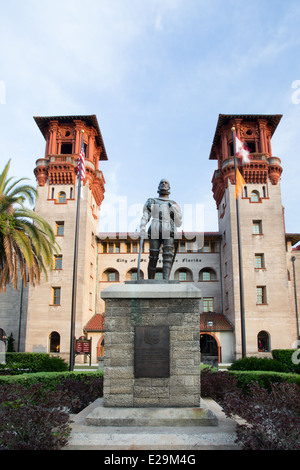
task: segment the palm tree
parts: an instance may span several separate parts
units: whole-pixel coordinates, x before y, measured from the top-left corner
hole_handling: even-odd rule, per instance
[[[37,195],[36,188],[24,183],[25,177],[13,182],[13,178],[7,178],[10,165],[10,160],[0,175],[0,291],[5,290],[7,285],[11,282],[14,289],[17,289],[18,274],[23,281],[26,287],[28,282],[33,285],[40,282],[42,272],[47,277],[47,268],[52,268],[53,253],[56,252],[58,247],[55,240],[55,234],[48,222],[41,217],[32,210],[25,206],[26,203],[33,204]]]

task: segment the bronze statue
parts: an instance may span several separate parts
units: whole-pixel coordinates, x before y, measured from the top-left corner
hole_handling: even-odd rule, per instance
[[[143,214],[140,226],[141,246],[144,238],[149,238],[150,242],[150,252],[148,268],[148,279],[154,279],[161,245],[163,248],[163,280],[169,280],[170,272],[175,259],[178,245],[178,239],[176,227],[179,227],[182,223],[182,215],[180,206],[176,202],[169,199],[170,189],[170,184],[166,179],[162,179],[159,184],[158,190],[159,198],[149,198],[146,202],[143,209]],[[152,221],[147,234],[146,230],[146,226],[152,217]]]

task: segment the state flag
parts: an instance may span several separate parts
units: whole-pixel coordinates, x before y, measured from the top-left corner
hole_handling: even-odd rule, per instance
[[[236,156],[240,158],[241,158],[243,166],[246,163],[250,163],[250,159],[249,157],[250,153],[249,151],[245,146],[243,142],[236,136],[236,140],[235,144],[236,150]]]
[[[237,200],[239,194],[243,192],[243,186],[245,185],[245,181],[238,168],[237,167],[236,174],[236,181],[235,196]]]

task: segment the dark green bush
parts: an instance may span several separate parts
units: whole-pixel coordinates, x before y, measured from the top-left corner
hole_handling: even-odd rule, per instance
[[[52,372],[28,373],[12,376],[0,376],[0,388],[2,384],[8,383],[13,384],[18,383],[26,387],[30,387],[36,384],[42,384],[44,389],[53,390],[65,380],[71,378],[75,381],[88,381],[94,378],[99,378],[103,377],[103,371],[91,372],[84,371],[82,372]]]
[[[1,370],[11,374],[30,373],[43,372],[64,371],[68,371],[68,365],[61,357],[55,356],[51,356],[46,353],[6,353],[6,365],[2,365]]]
[[[270,390],[272,383],[280,383],[284,382],[289,383],[293,383],[300,386],[300,376],[297,374],[286,373],[267,371],[228,371],[230,374],[235,376],[237,380],[237,386],[247,392],[248,388],[252,383],[256,382],[262,387]]]
[[[14,338],[12,333],[8,336],[7,341],[7,352],[15,352],[14,344],[15,342]]]
[[[273,351],[272,349],[272,354],[273,358],[285,366],[287,371],[300,374],[300,363],[296,364],[293,360],[293,354],[298,350],[294,349],[274,349]],[[297,353],[296,361],[298,362],[298,361],[300,357],[300,350],[298,355]]]
[[[270,371],[283,372],[287,372],[288,370],[286,366],[275,359],[269,358],[245,357],[237,360],[232,363],[228,370],[233,370],[256,371]]]

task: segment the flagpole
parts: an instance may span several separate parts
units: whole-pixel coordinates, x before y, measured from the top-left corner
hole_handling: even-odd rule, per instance
[[[239,271],[240,300],[240,306],[241,328],[241,334],[242,354],[242,358],[246,357],[246,347],[245,324],[245,320],[244,297],[243,273],[242,260],[241,239],[240,232],[240,228],[239,205],[239,198],[237,193],[236,200],[237,227],[238,247]],[[234,163],[235,177],[235,184],[237,184],[237,171],[236,152],[236,148],[235,127],[232,128],[233,136]]]
[[[75,230],[74,253],[73,268],[73,276],[72,295],[71,318],[70,346],[69,370],[73,372],[75,360],[75,329],[76,307],[77,283],[78,257],[78,248],[79,228],[80,210],[81,188],[82,164],[81,158],[79,158],[78,188],[77,201],[76,215]],[[82,130],[82,140],[83,136],[84,130]]]

